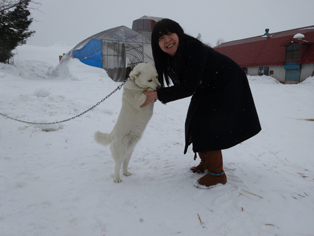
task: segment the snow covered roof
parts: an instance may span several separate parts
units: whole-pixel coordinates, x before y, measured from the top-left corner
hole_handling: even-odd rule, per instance
[[[302,39],[306,36],[302,35],[304,34],[298,33],[292,37],[298,39]]]

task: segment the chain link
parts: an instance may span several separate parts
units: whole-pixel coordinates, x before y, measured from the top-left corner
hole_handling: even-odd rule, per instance
[[[34,122],[25,121],[18,119],[10,117],[2,113],[0,113],[0,115],[9,119],[24,123],[34,125],[49,125],[63,123],[74,119],[83,115],[93,109],[97,106],[101,104],[103,102],[118,90],[120,90],[126,82],[125,80],[122,84],[121,84],[114,90],[108,95],[100,101],[90,108],[83,112],[75,116],[64,120],[53,122],[44,122],[40,123]]]

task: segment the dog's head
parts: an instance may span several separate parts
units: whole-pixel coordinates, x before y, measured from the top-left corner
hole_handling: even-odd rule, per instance
[[[149,88],[155,91],[161,86],[158,80],[158,75],[156,70],[154,66],[150,63],[141,63],[134,67],[134,68],[130,73],[129,77],[135,84],[141,88],[145,89],[149,89]]]

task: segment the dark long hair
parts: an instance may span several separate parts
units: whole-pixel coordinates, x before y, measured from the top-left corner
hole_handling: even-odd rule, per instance
[[[166,35],[170,33],[175,33],[178,35],[179,41],[179,45],[175,56],[177,57],[181,53],[182,47],[183,42],[184,44],[184,35],[185,37],[184,31],[180,25],[176,22],[172,20],[168,19],[163,19],[159,21],[158,21],[154,27],[152,33],[151,37],[151,41],[152,51],[156,69],[158,74],[158,78],[160,83],[164,88],[164,78],[167,85],[169,85],[170,84],[168,71],[167,68],[171,56],[161,50],[159,46],[159,39],[164,35]]]

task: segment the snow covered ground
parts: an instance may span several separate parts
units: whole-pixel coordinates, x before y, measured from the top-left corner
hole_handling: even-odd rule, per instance
[[[129,177],[122,176],[123,182],[117,185],[113,181],[114,163],[110,155],[110,150],[95,143],[92,136],[96,130],[110,132],[121,108],[121,89],[90,112],[71,121],[50,126],[30,125],[11,120],[0,116],[1,125],[0,134],[0,236],[166,236],[170,235],[199,236],[205,235],[258,236],[314,236],[314,122],[306,119],[314,119],[314,78],[309,78],[299,85],[282,85],[270,77],[258,77],[248,77],[263,129],[261,133],[249,140],[223,152],[225,169],[229,183],[209,190],[197,189],[192,184],[202,175],[190,173],[189,168],[199,163],[193,160],[193,154],[190,147],[188,154],[183,156],[184,134],[184,122],[189,98],[164,105],[156,101],[153,117],[134,153],[129,166],[133,175]],[[25,45],[17,48],[14,65],[0,64],[0,112],[18,119],[39,122],[51,122],[70,118],[86,110],[101,100],[119,85],[108,78],[104,70],[87,66],[75,59],[70,61],[68,71],[60,71],[58,78],[49,76],[58,63],[58,56],[72,48],[66,45],[59,43],[50,47],[37,47]]]

